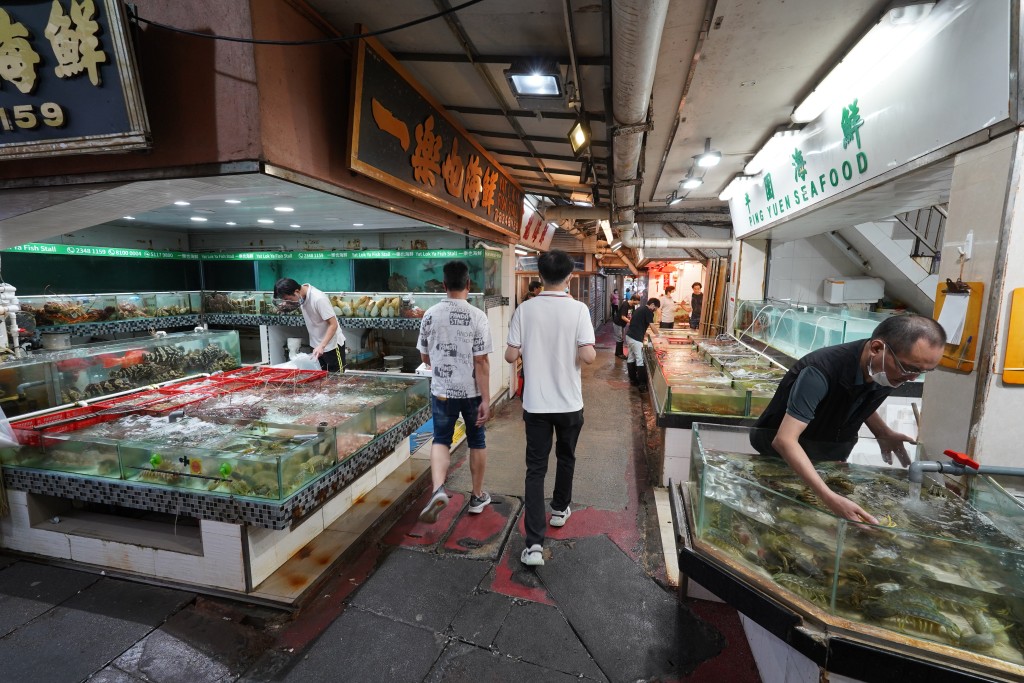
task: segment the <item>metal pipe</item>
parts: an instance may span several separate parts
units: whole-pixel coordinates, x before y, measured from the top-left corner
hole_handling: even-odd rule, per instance
[[[977,469],[972,468],[956,463],[944,463],[936,461],[916,461],[909,466],[909,482],[919,484],[923,482],[925,472],[933,472],[947,474],[952,476],[975,475],[981,474],[992,476],[1015,476],[1024,477],[1024,468],[1019,468],[995,466],[982,466]]]
[[[633,229],[627,229],[619,236],[623,246],[631,248],[657,249],[662,248],[703,249],[717,249],[728,250],[733,247],[733,240],[729,239],[687,238],[678,237],[674,238],[658,237],[651,238],[645,237],[638,237]]]
[[[613,118],[616,126],[641,126],[646,123],[662,36],[669,6],[669,0],[612,0],[612,32]],[[613,177],[616,182],[635,180],[642,152],[644,130],[639,130],[614,136],[613,149]],[[627,208],[618,218],[632,223],[635,207],[636,187],[631,184],[614,189],[614,206]]]

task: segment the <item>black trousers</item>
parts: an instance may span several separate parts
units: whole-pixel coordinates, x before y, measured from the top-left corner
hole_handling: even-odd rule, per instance
[[[318,359],[321,369],[330,372],[341,372],[345,364],[345,346],[339,346],[334,349],[329,350],[324,352]]]
[[[544,498],[544,485],[552,442],[552,431],[555,436],[556,474],[551,507],[557,510],[563,510],[571,503],[573,479],[575,464],[575,451],[579,435],[584,423],[583,410],[567,413],[532,413],[524,411],[526,438],[525,517],[526,545],[543,544],[546,528],[546,514]]]

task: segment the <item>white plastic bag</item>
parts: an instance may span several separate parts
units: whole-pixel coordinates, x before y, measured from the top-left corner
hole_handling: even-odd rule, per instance
[[[20,445],[8,420],[2,410],[0,408],[0,448],[19,447]]]
[[[311,354],[305,353],[301,353],[295,355],[292,359],[287,362],[273,367],[285,369],[310,370],[322,370],[318,360],[313,358]]]

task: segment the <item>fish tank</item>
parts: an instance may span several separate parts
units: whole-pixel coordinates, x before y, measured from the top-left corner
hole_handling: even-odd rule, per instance
[[[716,416],[747,419],[759,416],[767,406],[786,370],[770,359],[758,356],[754,351],[741,344],[719,339],[697,339],[688,344],[677,344],[659,334],[650,335],[644,346],[645,361],[653,394],[661,415]]]
[[[737,337],[747,336],[760,341],[794,358],[799,358],[812,351],[829,346],[869,338],[876,327],[891,315],[824,305],[796,305],[786,302],[742,300],[737,305],[734,328]]]
[[[1021,680],[1024,665],[1024,505],[984,475],[973,476],[968,497],[957,496],[938,479],[912,485],[905,469],[833,462],[815,462],[814,467],[830,489],[851,499],[879,519],[879,525],[855,524],[834,516],[781,458],[759,455],[751,445],[753,429],[696,423],[693,427],[690,481],[686,483],[695,551],[764,593],[833,632],[857,633],[857,637],[973,665]],[[857,448],[879,449],[870,439],[862,439]]]
[[[357,248],[345,251],[281,253],[276,257],[261,258],[255,262],[255,288],[262,291],[272,291],[277,280],[286,277],[301,283],[311,283],[323,291],[342,292],[374,292],[395,294],[412,293],[444,293],[443,280],[443,265],[450,260],[463,260],[468,264],[471,281],[471,292],[492,295],[501,295],[501,273],[502,251],[478,249],[406,250],[366,250]]]
[[[116,313],[116,319],[121,320],[129,320],[149,318],[154,317],[157,307],[155,294],[149,294],[132,293],[128,294],[115,294],[117,312]]]
[[[33,315],[38,326],[73,325],[77,324],[101,322],[118,319],[117,294],[82,294],[80,295],[34,295],[18,297],[22,311]]]
[[[62,350],[35,352],[26,357],[0,364],[0,405],[6,415],[10,417],[185,377],[189,375],[230,370],[240,366],[240,348],[237,330],[181,333],[75,346]]]
[[[153,295],[155,297],[153,317],[169,317],[190,314],[194,309],[197,313],[200,307],[192,308],[191,295],[195,294],[198,300],[199,292],[158,292]]]

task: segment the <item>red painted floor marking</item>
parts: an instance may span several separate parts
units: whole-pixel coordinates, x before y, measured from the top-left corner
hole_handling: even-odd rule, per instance
[[[725,636],[726,642],[720,654],[700,664],[684,681],[729,681],[729,683],[760,683],[761,679],[738,614],[737,610],[727,604],[699,600],[689,599],[684,602],[696,615],[714,627]]]
[[[519,573],[534,571],[523,566],[518,556],[512,556],[508,550],[510,546],[506,544],[506,549],[495,565],[493,579],[490,587],[491,591],[511,597],[518,598],[548,605],[554,606],[555,602],[544,588],[525,585],[516,578]]]
[[[390,530],[383,538],[384,544],[408,547],[419,547],[437,544],[452,527],[461,513],[466,498],[464,494],[449,491],[450,499],[448,505],[442,510],[434,524],[428,524],[419,521],[419,514],[430,498],[432,492],[425,493]]]
[[[511,511],[509,504],[503,505],[499,508],[492,504],[488,506],[479,514],[464,513],[457,522],[451,534],[444,545],[445,549],[457,552],[465,552],[493,542],[503,530],[508,521],[508,515]],[[469,544],[463,544],[462,541],[469,541]]]

